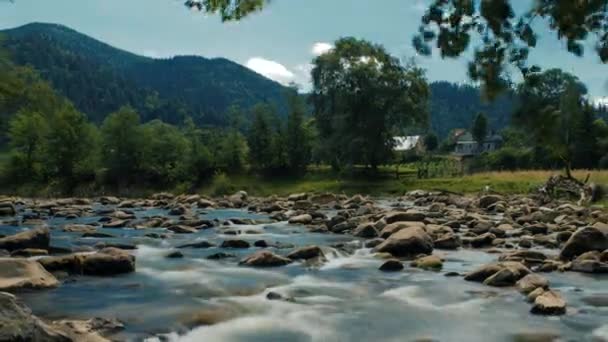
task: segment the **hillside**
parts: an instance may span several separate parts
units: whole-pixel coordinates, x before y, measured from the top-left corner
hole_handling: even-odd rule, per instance
[[[285,111],[286,105],[283,96],[286,88],[234,62],[221,58],[213,59],[191,56],[182,56],[169,59],[154,59],[140,56],[118,49],[61,25],[36,23],[0,32],[5,35],[5,43],[15,63],[31,65],[61,93],[73,102],[94,121],[99,122],[109,113],[126,104],[135,107],[145,120],[159,118],[170,123],[180,123],[186,115],[193,116],[199,124],[225,124],[224,114],[230,105],[238,104],[245,109],[259,102],[269,102],[275,104],[281,113]]]

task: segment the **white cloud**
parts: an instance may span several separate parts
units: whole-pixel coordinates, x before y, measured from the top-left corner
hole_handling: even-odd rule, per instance
[[[593,102],[594,102],[596,106],[603,105],[608,105],[608,97],[599,97],[595,98]]]
[[[328,52],[333,49],[333,45],[325,42],[318,42],[314,44],[313,45],[311,52],[314,56],[319,56]]]
[[[285,85],[286,85],[293,81],[295,76],[293,72],[288,69],[283,65],[277,62],[259,57],[254,57],[247,60],[246,67],[268,78],[276,81]]]

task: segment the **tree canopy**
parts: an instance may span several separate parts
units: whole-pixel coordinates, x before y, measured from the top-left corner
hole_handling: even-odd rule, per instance
[[[413,123],[426,123],[428,118],[428,108],[429,88],[422,70],[413,65],[404,65],[396,58],[387,53],[383,47],[366,41],[353,38],[343,38],[335,42],[335,49],[314,59],[312,72],[313,90],[310,96],[321,141],[325,149],[325,157],[334,166],[361,164],[374,167],[391,158],[394,141],[393,136],[401,129]]]

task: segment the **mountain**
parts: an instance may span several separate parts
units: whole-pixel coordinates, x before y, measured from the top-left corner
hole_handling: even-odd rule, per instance
[[[0,32],[5,36],[4,44],[16,64],[32,66],[62,94],[68,98],[93,121],[100,122],[109,113],[127,104],[137,109],[145,121],[158,118],[170,123],[180,123],[187,116],[192,116],[200,124],[226,124],[226,118],[224,114],[232,104],[245,108],[260,102],[268,102],[276,105],[280,113],[286,113],[285,87],[262,76],[239,64],[223,58],[210,59],[194,56],[180,56],[168,59],[155,59],[141,56],[116,48],[64,26],[55,24],[34,23]]]

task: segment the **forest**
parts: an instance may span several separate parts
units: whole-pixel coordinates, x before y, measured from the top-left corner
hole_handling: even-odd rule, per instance
[[[608,168],[608,126],[605,121],[607,107],[595,106],[588,100],[586,87],[574,76],[557,69],[540,72],[491,100],[484,97],[479,86],[427,81],[424,70],[412,64],[405,64],[387,52],[383,46],[354,38],[336,40],[334,50],[313,59],[313,91],[301,95],[296,88],[285,87],[227,60],[207,60],[197,57],[179,57],[163,60],[150,59],[119,50],[59,25],[31,24],[4,33],[0,89],[1,139],[5,150],[1,173],[4,187],[51,185],[68,192],[79,184],[113,188],[129,186],[167,188],[176,186],[191,189],[226,175],[247,173],[267,177],[304,175],[309,165],[326,165],[343,175],[362,167],[374,173],[380,166],[401,162],[394,152],[394,136],[413,134],[424,135],[424,153],[413,156],[416,161],[432,155],[450,155],[456,142],[452,133],[455,129],[471,130],[477,142],[494,133],[500,133],[504,140],[500,149],[474,157],[471,171],[538,169]]]

